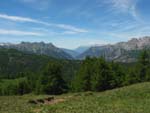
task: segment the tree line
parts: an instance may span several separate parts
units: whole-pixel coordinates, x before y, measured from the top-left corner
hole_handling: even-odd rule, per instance
[[[53,61],[49,62],[46,67],[42,70],[42,74],[40,73],[39,75],[34,73],[29,72],[25,73],[21,73],[20,78],[13,79],[9,80],[5,79],[0,79],[0,95],[21,95],[29,93],[42,94],[60,94],[68,92],[72,92],[93,91],[102,91],[115,88],[121,87],[132,84],[141,82],[150,81],[150,55],[149,51],[145,50],[143,50],[140,55],[138,60],[134,65],[130,66],[125,65],[111,61],[112,62],[106,61],[104,57],[98,58],[93,58],[87,57],[85,60],[81,61],[80,69],[76,72],[75,76],[72,76],[71,82],[66,81],[62,76],[64,71],[63,65],[61,63]]]

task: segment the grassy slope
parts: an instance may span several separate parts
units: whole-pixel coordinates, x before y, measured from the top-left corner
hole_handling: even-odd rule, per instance
[[[51,105],[38,105],[34,106],[34,105],[27,104],[27,101],[32,98],[38,98],[35,96],[29,96],[29,95],[21,97],[16,97],[18,96],[12,97],[0,97],[0,113],[150,113],[150,106],[149,108],[150,102],[150,83],[140,83],[142,84],[138,84],[122,88],[104,92],[100,93],[92,93],[88,92],[86,93],[68,94],[56,97],[57,98],[64,98],[65,102],[63,102]]]

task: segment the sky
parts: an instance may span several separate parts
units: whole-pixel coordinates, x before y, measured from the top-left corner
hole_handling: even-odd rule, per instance
[[[40,42],[42,41],[48,43],[52,43],[58,47],[66,48],[71,49],[77,48],[79,46],[92,45],[99,44],[99,45],[116,43],[122,41],[126,41],[132,38],[136,38],[144,36],[150,36],[150,13],[149,15],[150,9],[150,0],[0,0],[0,43],[6,42],[13,43],[18,43],[23,41],[28,42]]]

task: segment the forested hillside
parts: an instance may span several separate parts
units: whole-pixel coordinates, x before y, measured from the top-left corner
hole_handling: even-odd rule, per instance
[[[138,58],[137,62],[133,64],[129,64],[117,63],[112,61],[110,62],[106,60],[102,57],[98,58],[93,58],[87,57],[84,61],[66,60],[60,60],[52,58],[47,56],[31,54],[23,53],[19,51],[12,49],[6,49],[2,48],[0,51],[0,63],[1,61],[0,68],[0,95],[21,95],[29,93],[42,94],[60,94],[68,92],[92,91],[102,91],[115,88],[121,87],[132,84],[141,82],[150,81],[150,70],[149,72],[150,64],[150,55],[149,51],[145,50],[141,51],[140,56],[137,56]]]
[[[6,78],[15,78],[17,76],[22,76],[23,73],[31,73],[29,72],[36,73],[40,73],[42,72],[44,67],[48,64],[48,62],[54,61],[59,62],[63,65],[63,69],[65,72],[64,76],[66,76],[67,78],[67,76],[70,72],[72,76],[72,70],[73,72],[75,66],[77,69],[79,62],[68,60],[61,60],[50,57],[44,55],[40,55],[32,54],[21,52],[17,50],[13,49],[10,49],[0,48],[0,76]],[[70,69],[67,69],[68,68]]]
[[[0,93],[4,95],[23,94],[33,92],[38,80],[42,76],[45,71],[47,67],[47,65],[52,63],[60,66],[61,70],[60,69],[61,73],[59,73],[60,77],[66,82],[66,86],[68,86],[79,67],[80,61],[63,60],[55,59],[54,58],[42,55],[38,55],[34,54],[24,53],[14,49],[9,49],[1,48],[0,51]],[[46,79],[47,75],[43,78]],[[18,87],[20,87],[20,92]],[[3,88],[3,92],[2,90]]]
[[[44,66],[45,66],[48,61],[53,60],[55,59],[44,56],[40,55],[28,54],[21,52],[18,51],[14,49],[7,49],[1,48],[0,51],[0,76],[6,78],[4,77],[9,78],[16,78],[14,77],[19,76],[23,73],[31,72],[36,73],[40,73],[40,72]]]

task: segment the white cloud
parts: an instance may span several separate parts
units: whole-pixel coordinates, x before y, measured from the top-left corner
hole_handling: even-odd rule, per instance
[[[12,21],[21,22],[28,22],[40,24],[47,26],[55,27],[63,29],[72,31],[73,32],[80,33],[84,33],[88,32],[88,30],[80,28],[75,27],[71,25],[63,24],[58,24],[45,22],[30,18],[27,17],[13,16],[8,15],[4,14],[0,14],[0,18],[5,19]]]
[[[119,12],[128,12],[132,6],[136,3],[136,0],[108,0],[103,3],[105,3],[110,6],[113,7],[111,8]]]
[[[0,14],[0,18],[9,20],[14,21],[26,22],[30,22],[39,23],[39,21],[29,18],[16,16],[11,16],[4,14]]]
[[[124,12],[128,11],[129,9],[130,11],[130,7],[131,8],[133,4],[133,0],[112,0],[113,7],[119,9]]]
[[[137,10],[136,4],[134,4],[130,9],[130,14],[138,21],[142,23],[144,22],[141,18],[139,12]]]
[[[45,34],[34,32],[22,31],[16,30],[12,30],[0,29],[0,35],[10,35],[23,36],[41,36]]]
[[[74,27],[74,26],[63,24],[52,24],[55,25],[57,27],[65,29],[78,33],[85,33],[89,31],[84,29]]]
[[[77,34],[77,32],[71,31],[65,31],[61,34],[66,35],[72,35]]]
[[[132,15],[135,19],[139,21],[140,19],[137,9],[137,7],[136,6],[139,0],[108,0],[103,3],[107,4],[110,8],[111,6],[111,10],[118,13],[127,13]]]

